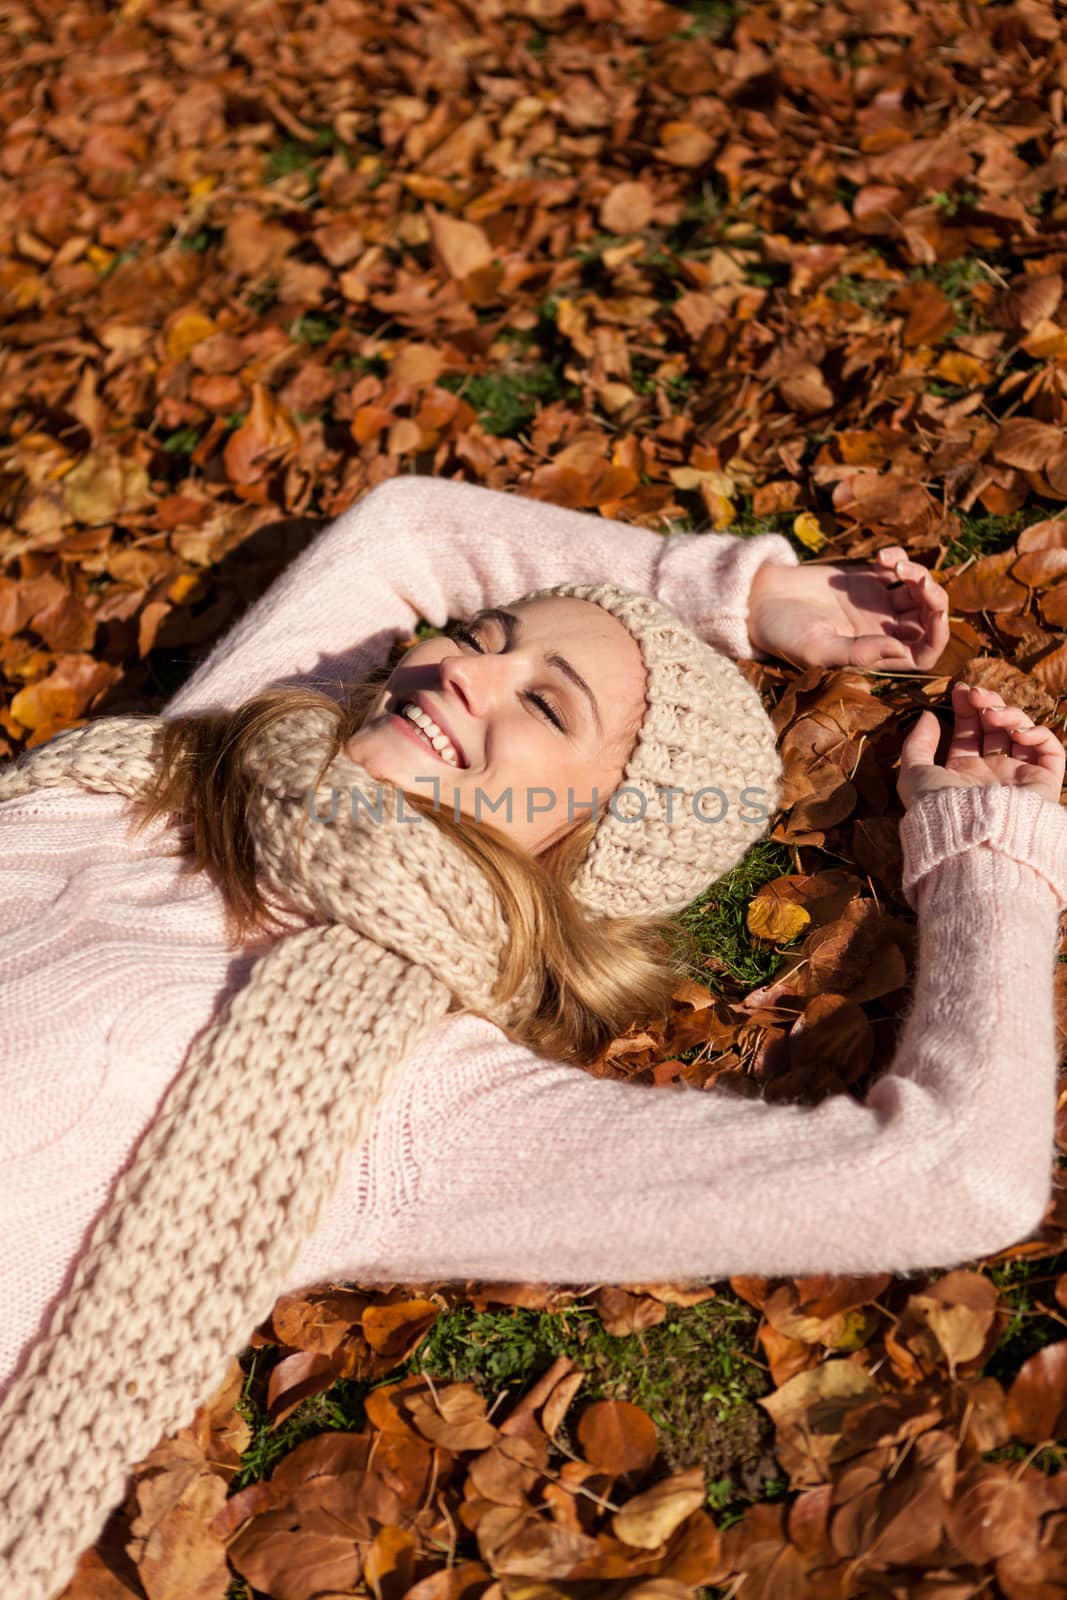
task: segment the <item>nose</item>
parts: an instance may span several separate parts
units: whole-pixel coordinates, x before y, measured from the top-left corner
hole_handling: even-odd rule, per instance
[[[440,659],[439,670],[442,687],[457,694],[469,715],[479,718],[484,716],[505,688],[510,669],[509,664],[499,653],[487,653],[483,655],[450,655]]]

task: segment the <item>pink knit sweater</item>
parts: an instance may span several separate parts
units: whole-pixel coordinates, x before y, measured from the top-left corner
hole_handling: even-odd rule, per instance
[[[1060,806],[1023,791],[1002,787],[944,790],[918,802],[902,821],[905,890],[921,921],[914,997],[892,1065],[862,1104],[841,1095],[812,1108],[600,1080],[511,1044],[493,1024],[467,1017],[446,1019],[404,1064],[292,1271],[289,1289],[324,1281],[531,1280],[569,1284],[946,1266],[1017,1242],[1039,1224],[1049,1192],[1056,1068],[1052,991],[1059,909],[1067,902],[1067,821]],[[0,803],[0,1391],[22,1363],[85,1246],[94,1221],[181,1066],[189,1044],[246,974],[258,948],[228,952],[218,891],[165,853],[172,843],[162,822],[131,843],[123,798],[62,788]],[[468,485],[418,477],[387,482],[330,525],[220,643],[167,708],[167,715],[232,706],[281,679],[333,686],[370,668],[423,616],[435,625],[537,586],[605,579],[664,599],[715,646],[735,657],[754,654],[746,629],[748,587],[762,561],[796,562],[783,538],[656,533]]]

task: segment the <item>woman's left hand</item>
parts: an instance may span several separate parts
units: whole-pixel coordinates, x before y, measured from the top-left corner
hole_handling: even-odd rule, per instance
[[[901,672],[930,670],[949,642],[948,596],[921,564],[911,561],[903,547],[882,548],[871,562],[826,564],[802,562],[795,567],[766,562],[757,570],[750,594],[748,629],[753,647],[797,665],[845,666]]]

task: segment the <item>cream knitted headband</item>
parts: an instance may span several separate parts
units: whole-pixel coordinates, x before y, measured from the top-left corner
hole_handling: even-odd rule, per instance
[[[338,750],[335,716],[292,712],[262,732],[247,750],[246,769],[255,780],[247,812],[261,884],[311,924],[284,935],[256,962],[247,983],[197,1041],[97,1225],[67,1293],[0,1407],[0,1592],[22,1600],[54,1600],[124,1494],[128,1469],[215,1391],[250,1328],[265,1319],[395,1070],[444,1015],[453,997],[507,1029],[512,1013],[491,999],[508,935],[498,904],[480,870],[433,823],[399,823],[393,792]],[[598,828],[575,890],[594,914],[677,909],[730,867],[763,831],[749,820],[704,821],[688,794],[669,803],[655,788],[754,787],[771,812],[781,774],[770,725],[756,695],[734,666],[694,639],[666,607],[605,585],[536,591],[592,599],[620,618],[639,642],[648,672],[648,708],[623,780],[646,796],[646,817],[629,823],[621,804]],[[44,786],[73,784],[135,797],[155,770],[161,718],[114,716],[66,731],[0,771],[0,800]],[[343,809],[328,827],[309,819],[309,791],[322,817],[334,788],[386,794],[375,820]]]

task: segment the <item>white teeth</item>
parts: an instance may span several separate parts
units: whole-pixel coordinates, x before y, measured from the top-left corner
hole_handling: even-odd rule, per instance
[[[409,703],[401,708],[400,714],[410,721],[423,732],[431,746],[451,765],[459,767],[458,755],[450,740],[427,713],[413,703]]]

